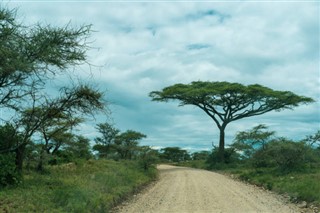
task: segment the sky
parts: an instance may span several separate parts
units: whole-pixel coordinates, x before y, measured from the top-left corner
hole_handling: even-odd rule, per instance
[[[2,1],[2,5],[12,8],[18,8],[18,17],[25,25],[38,23],[60,27],[69,24],[76,27],[86,24],[92,24],[92,33],[90,37],[91,48],[88,52],[88,60],[92,66],[85,65],[75,68],[76,76],[90,82],[102,91],[106,91],[105,96],[112,115],[99,115],[83,124],[79,128],[80,133],[92,139],[99,135],[95,127],[96,123],[111,122],[122,131],[130,129],[146,134],[147,138],[142,140],[140,144],[160,148],[171,146],[178,146],[189,151],[210,150],[213,144],[218,146],[219,132],[214,122],[204,112],[193,106],[178,107],[178,102],[152,102],[149,93],[177,83],[190,83],[194,81],[220,81],[237,82],[245,85],[258,84],[277,90],[289,91],[316,99],[315,103],[279,112],[272,112],[258,116],[239,120],[229,124],[226,129],[226,143],[231,144],[236,132],[248,130],[259,124],[265,124],[279,136],[298,140],[319,130],[320,120],[320,67],[319,62],[320,56],[319,37],[320,3],[315,1],[166,1],[21,1]],[[69,82],[65,79],[57,79],[64,84]]]

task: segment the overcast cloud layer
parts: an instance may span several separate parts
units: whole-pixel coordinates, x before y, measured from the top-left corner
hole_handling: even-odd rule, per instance
[[[130,129],[144,133],[149,137],[141,143],[155,147],[178,146],[191,150],[210,149],[213,141],[217,146],[218,140],[218,130],[212,120],[198,108],[190,106],[178,107],[177,102],[163,103],[151,102],[148,93],[176,83],[188,83],[199,80],[206,81],[226,81],[247,84],[260,84],[276,90],[288,90],[301,95],[309,96],[318,101],[314,104],[299,107],[292,111],[273,112],[264,115],[236,121],[228,126],[226,131],[227,143],[231,142],[236,132],[246,130],[260,123],[266,124],[279,135],[294,139],[302,139],[305,135],[315,133],[319,128],[320,117],[319,106],[319,2],[283,2],[279,3],[267,2],[262,3],[245,1],[224,3],[218,2],[133,2],[74,2],[52,1],[38,2],[10,1],[6,6],[19,8],[19,17],[25,24],[38,22],[55,26],[62,26],[71,21],[71,25],[93,24],[93,32],[91,37],[93,49],[89,51],[89,62],[100,67],[91,67],[90,73],[87,66],[79,68],[79,75],[85,79],[91,78],[100,90],[107,90],[106,97],[108,101],[113,103],[110,107],[115,125],[123,131]],[[81,127],[83,134],[91,138],[97,135],[93,122],[89,122]],[[107,118],[99,117],[96,122],[104,122]]]

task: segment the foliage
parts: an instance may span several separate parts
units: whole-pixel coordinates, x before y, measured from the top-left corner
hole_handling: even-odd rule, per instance
[[[64,151],[68,152],[69,154],[69,155],[73,156],[74,159],[82,158],[88,160],[91,158],[92,158],[92,154],[90,150],[91,149],[90,145],[90,141],[89,139],[85,137],[80,135],[81,136],[75,136],[75,138],[73,142],[64,147]]]
[[[230,173],[231,173],[240,179],[276,192],[283,194],[289,195],[291,201],[297,202],[297,201],[301,200],[313,203],[320,206],[320,194],[318,193],[320,190],[319,180],[320,176],[320,172],[319,168],[297,173],[279,173],[279,171],[272,168],[261,168],[257,169],[247,168],[243,168],[229,169],[224,171]]]
[[[265,160],[265,166],[276,166],[280,171],[285,172],[297,170],[303,168],[306,162],[306,155],[309,153],[306,151],[313,151],[307,149],[305,143],[301,142],[295,142],[284,138],[280,138],[274,140],[269,143],[267,147],[259,152],[253,156],[253,161],[260,160],[258,161]]]
[[[270,139],[275,133],[271,131],[267,131],[267,127],[264,125],[258,125],[250,130],[237,133],[234,142],[231,146],[244,156],[243,160],[250,163],[253,167],[257,168],[266,167],[271,167],[276,168],[280,171],[285,173],[288,172],[302,170],[306,167],[309,167],[316,163],[320,161],[319,154],[317,157],[317,151],[313,145],[313,143],[309,143],[305,140],[298,142],[287,139],[282,137],[278,138]]]
[[[254,152],[250,158],[243,159],[236,155],[231,155],[233,160],[229,164],[213,161],[217,151],[214,149],[207,162],[195,160],[187,162],[179,163],[176,165],[197,168],[202,168],[218,170],[220,172],[233,174],[232,177],[236,177],[240,179],[276,192],[290,196],[290,200],[295,202],[302,201],[310,202],[320,207],[319,185],[320,171],[320,152],[313,146],[305,141],[297,142],[283,138],[276,138],[267,142],[264,148],[261,146],[254,150]]]
[[[15,129],[11,124],[7,123],[3,126],[0,126],[0,180],[0,187],[12,184],[19,182],[21,178],[21,174],[20,174],[16,171],[15,162],[15,154],[13,148],[15,145],[21,138],[21,136],[17,133]]]
[[[95,140],[96,144],[93,146],[93,150],[97,151],[99,158],[103,158],[114,159],[118,160],[121,159],[133,159],[137,157],[140,149],[138,145],[140,140],[147,136],[137,131],[130,130],[124,131],[126,132],[121,132],[116,128],[112,125],[106,122],[107,123],[102,123],[97,125],[98,130],[102,137],[96,137]]]
[[[138,161],[141,166],[144,170],[149,170],[154,165],[158,162],[159,162],[159,155],[158,151],[153,149],[148,146],[143,146],[139,148]]]
[[[115,149],[120,159],[133,159],[135,155],[138,150],[138,146],[139,140],[140,140],[146,137],[146,135],[142,134],[142,133],[131,130],[127,130],[127,131],[116,136],[115,141]]]
[[[97,124],[97,129],[98,131],[101,135],[101,137],[96,137],[95,139],[95,143],[97,143],[93,146],[93,150],[98,151],[98,154],[100,158],[107,158],[109,154],[112,154],[114,143],[115,145],[115,140],[116,136],[120,133],[120,130],[117,129],[112,125],[106,122],[107,123],[103,123]]]
[[[217,147],[214,147],[211,152],[206,161],[207,164],[209,169],[220,169],[221,165],[223,168],[225,164],[233,164],[238,162],[239,160],[239,155],[235,150],[234,148],[226,148],[224,154],[224,160],[225,160],[222,164],[220,161],[219,151]]]
[[[52,148],[51,154],[57,151],[63,144],[65,140],[58,140],[62,138],[66,139],[69,133],[67,132],[72,128],[84,120],[80,116],[90,115],[99,110],[104,111],[104,106],[102,98],[102,93],[93,89],[86,85],[79,85],[71,88],[62,88],[60,96],[52,99],[46,98],[42,104],[39,103],[39,100],[33,99],[34,103],[33,107],[26,109],[21,112],[21,117],[16,121],[17,129],[19,128],[23,137],[16,146],[15,150],[21,150],[16,152],[17,157],[16,161],[18,170],[22,170],[23,166],[23,161],[24,149],[30,142],[30,138],[37,132],[41,132],[45,142],[42,146],[38,169],[42,171],[42,162],[46,151],[49,155]],[[40,104],[40,106],[36,105]]]
[[[0,106],[6,108],[15,115],[11,120],[15,127],[14,128],[21,133],[21,139],[10,148],[15,152],[16,160],[16,167],[20,172],[23,167],[23,161],[25,158],[26,147],[31,143],[31,139],[37,132],[41,132],[45,142],[40,150],[39,167],[41,170],[45,152],[50,152],[49,149],[56,151],[61,145],[53,144],[53,139],[54,135],[60,135],[65,133],[69,129],[77,125],[82,120],[82,116],[91,115],[99,110],[104,110],[103,94],[91,86],[84,84],[77,84],[70,87],[64,87],[60,89],[60,95],[55,96],[45,90],[47,80],[53,80],[58,75],[67,73],[66,70],[73,66],[86,63],[86,51],[88,50],[87,39],[91,32],[90,25],[73,28],[69,23],[65,26],[61,27],[46,26],[39,24],[28,26],[18,23],[16,16],[16,10],[10,10],[0,6]],[[52,144],[56,145],[53,149]]]
[[[14,148],[21,138],[21,135],[18,133],[13,125],[9,123],[4,124],[6,125],[0,126],[0,154],[5,153],[9,153],[14,151]]]
[[[19,182],[21,178],[21,175],[16,171],[15,162],[14,164],[15,154],[13,153],[7,153],[3,154],[0,154],[0,190],[1,188],[1,187],[14,184]]]
[[[180,106],[189,105],[193,105],[198,107],[204,111],[207,115],[213,119],[220,131],[218,159],[222,162],[224,161],[225,133],[226,126],[231,122],[248,117],[259,115],[275,110],[278,111],[285,109],[291,109],[300,105],[303,104],[314,102],[314,100],[308,97],[300,96],[288,91],[276,91],[258,84],[245,86],[239,83],[219,82],[207,82],[197,81],[190,84],[177,84],[165,88],[161,91],[154,91],[150,93],[153,101],[159,101],[166,102],[170,100],[177,100],[180,102]]]
[[[318,145],[318,149],[320,149],[320,130],[318,130],[314,135],[310,135],[306,136],[306,137],[303,141],[307,143],[311,146],[313,147],[314,146]]]
[[[242,156],[245,158],[251,158],[252,156],[256,151],[258,149],[264,150],[267,144],[275,133],[276,132],[270,131],[266,131],[268,126],[260,124],[252,128],[251,130],[247,131],[242,131],[237,133],[233,145],[232,143],[232,147],[236,149],[239,152],[243,152]]]
[[[209,151],[198,151],[200,152],[195,152],[191,154],[192,160],[205,160],[209,157],[210,153]]]
[[[76,162],[80,159],[87,160],[91,159],[93,156],[91,152],[90,141],[89,139],[83,136],[81,136],[73,135],[72,140],[67,143],[63,146],[61,150],[59,150],[51,156],[51,160],[48,162],[52,165],[55,165],[63,163]]]
[[[182,149],[178,147],[167,147],[160,150],[160,157],[163,161],[164,160],[171,162],[180,162],[184,161],[191,160],[191,158],[188,152],[187,151]]]
[[[119,162],[103,160],[90,160],[80,164],[76,164],[72,163],[48,167],[48,173],[42,174],[31,172],[27,173],[24,178],[24,182],[18,187],[12,188],[5,188],[0,191],[1,210],[8,212],[109,212],[113,206],[124,199],[140,187],[148,183],[156,178],[156,168],[149,168],[148,173],[141,169],[138,163],[134,161],[119,161]]]
[[[237,137],[245,140],[244,141],[249,146],[252,153],[248,158],[242,159],[235,164],[216,165],[213,169],[221,169],[225,172],[232,173],[241,179],[265,188],[271,190],[289,195],[291,200],[294,201],[303,200],[308,202],[312,202],[319,206],[320,204],[320,197],[318,192],[320,189],[319,180],[320,176],[320,151],[310,141],[304,140],[299,142],[280,137],[270,140],[268,132],[264,127],[263,131],[258,133],[254,131],[256,128],[240,134],[247,137]],[[260,145],[253,148],[251,147],[252,143],[258,136],[267,136],[262,138],[264,146]],[[307,138],[317,138],[308,136]],[[235,144],[239,141],[235,140]]]
[[[19,111],[20,104],[27,100],[31,92],[40,90],[43,86],[46,80],[59,72],[68,68],[68,67],[80,64],[86,61],[87,39],[90,33],[90,26],[84,26],[74,29],[68,25],[61,27],[43,26],[39,24],[28,26],[24,26],[17,21],[16,14],[16,10],[7,9],[0,5],[0,81],[0,105],[6,107]]]
[[[195,168],[200,169],[208,169],[208,166],[206,160],[192,160],[190,161],[186,161],[175,163],[174,165],[178,166],[187,167]]]

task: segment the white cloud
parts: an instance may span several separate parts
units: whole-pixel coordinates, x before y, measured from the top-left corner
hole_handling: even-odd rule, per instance
[[[239,82],[245,84],[258,83],[279,90],[289,90],[301,95],[311,96],[319,101],[319,4],[308,2],[266,2],[262,3],[246,2],[215,2],[199,3],[195,2],[121,3],[100,2],[92,3],[70,3],[62,4],[47,2],[28,4],[21,2],[8,2],[9,5],[19,6],[25,20],[30,23],[38,21],[59,26],[70,22],[76,25],[92,23],[95,31],[92,35],[93,46],[99,48],[88,51],[90,62],[101,67],[97,68],[93,67],[91,73],[101,88],[108,88],[107,97],[115,103],[113,117],[120,129],[125,130],[129,128],[145,133],[149,137],[142,142],[159,147],[179,145],[195,149],[200,148],[211,148],[211,141],[218,136],[218,130],[213,121],[197,108],[178,108],[176,104],[157,103],[151,102],[148,93],[176,83],[187,83],[198,80]],[[235,132],[245,130],[259,123],[265,123],[282,135],[298,138],[306,134],[311,134],[319,128],[319,102],[312,105],[278,113],[271,113],[231,123],[227,128],[227,141],[231,142]],[[91,137],[97,132],[91,126],[82,126],[83,131]],[[88,78],[88,72],[82,72],[82,78]]]

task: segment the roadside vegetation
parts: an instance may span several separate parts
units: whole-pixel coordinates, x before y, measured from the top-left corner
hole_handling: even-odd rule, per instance
[[[128,196],[132,194],[142,186],[148,183],[156,178],[157,172],[155,168],[150,169],[146,172],[136,161],[120,161],[118,162],[110,160],[78,160],[80,161],[70,163],[47,167],[46,172],[41,174],[32,170],[25,172],[23,180],[20,184],[13,186],[4,188],[0,190],[0,212],[109,212],[109,210]]]
[[[218,152],[215,147],[209,154],[205,151],[202,153],[207,153],[207,157],[203,156],[202,160],[191,158],[192,160],[178,162],[174,164],[176,165],[204,169],[216,171],[227,174],[233,177],[262,187],[268,190],[271,190],[284,195],[294,202],[299,203],[303,201],[308,202],[308,206],[320,206],[320,186],[319,182],[320,178],[320,131],[306,137],[300,141],[295,141],[281,137],[276,137],[275,132],[269,131],[265,125],[258,125],[250,130],[237,133],[233,144],[226,148],[225,157],[226,163],[219,162],[217,158]],[[192,156],[197,155],[202,152],[195,152]]]
[[[159,162],[171,163],[232,173],[241,179],[281,193],[287,193],[292,200],[302,200],[319,204],[320,154],[320,132],[297,141],[275,136],[274,132],[268,131],[266,126],[260,125],[250,130],[238,133],[233,144],[225,148],[225,128],[231,122],[241,119],[266,113],[275,110],[291,109],[300,105],[315,102],[311,98],[297,95],[290,92],[275,91],[260,85],[245,86],[237,83],[219,82],[196,82],[186,85],[179,84],[149,93],[153,101],[179,100],[181,105],[194,105],[205,111],[213,120],[220,130],[219,146],[210,151],[203,151],[190,154],[179,147],[166,147],[160,150],[154,150],[148,146],[139,146],[140,141],[147,135],[134,130],[121,131],[113,124],[106,122],[95,125],[99,135],[92,141],[76,130],[82,123],[98,114],[109,116],[104,94],[89,83],[75,80],[67,86],[47,88],[58,79],[79,79],[73,75],[78,65],[88,64],[86,52],[89,48],[91,29],[90,25],[74,27],[70,24],[60,27],[38,24],[26,26],[16,19],[17,11],[5,8],[0,5],[0,108],[5,110],[5,116],[0,118],[0,212],[108,212],[113,206],[135,190],[156,178],[157,174],[155,164]]]
[[[104,94],[89,83],[81,81],[74,75],[78,65],[90,64],[87,60],[87,51],[90,43],[91,25],[75,27],[70,23],[60,27],[38,23],[27,27],[17,19],[17,10],[5,8],[0,3],[0,108],[7,113],[2,113],[0,129],[0,212],[107,212],[128,195],[156,178],[157,172],[155,165],[157,158],[151,148],[146,146],[139,146],[139,141],[147,136],[137,131],[129,130],[122,133],[108,124],[97,124],[97,129],[102,134],[93,141],[76,131],[78,127],[89,118],[94,118],[97,114],[109,117]],[[55,80],[69,79],[69,84],[58,88],[60,84],[55,85]],[[47,87],[54,84],[52,88]]]

